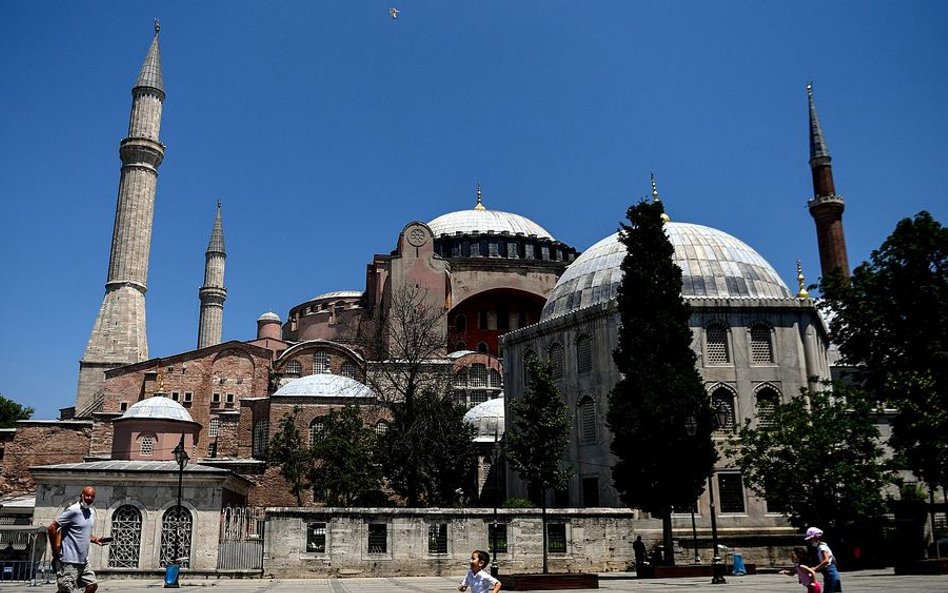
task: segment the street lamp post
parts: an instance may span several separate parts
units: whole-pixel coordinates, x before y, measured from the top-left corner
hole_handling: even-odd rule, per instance
[[[495,579],[499,573],[499,567],[497,559],[497,543],[498,517],[498,511],[500,492],[500,481],[499,477],[500,473],[499,463],[500,459],[499,448],[499,428],[495,428],[495,439],[492,453],[493,459],[491,469],[494,473],[494,493],[493,500],[494,504],[493,515],[493,529],[491,535],[491,540],[492,562],[490,572]]]
[[[176,588],[180,586],[178,580],[180,569],[179,547],[180,537],[180,522],[183,476],[184,469],[189,459],[185,449],[185,435],[182,433],[180,441],[173,450],[174,457],[179,469],[178,474],[178,480],[177,503],[176,512],[179,516],[176,522],[176,530],[174,536],[173,553],[169,563],[166,566],[165,588]],[[168,573],[170,569],[171,573],[170,578]]]
[[[720,556],[717,533],[716,515],[716,511],[713,486],[713,477],[716,469],[712,466],[708,479],[709,502],[712,536],[713,555],[712,560],[712,584],[725,584],[726,580],[724,576],[724,572],[725,567]],[[724,406],[717,406],[715,409],[715,430],[726,427],[729,415],[729,411]]]

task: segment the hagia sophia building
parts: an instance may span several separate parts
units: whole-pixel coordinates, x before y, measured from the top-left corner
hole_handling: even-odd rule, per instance
[[[566,460],[575,470],[567,489],[552,496],[551,505],[566,508],[623,508],[611,480],[610,434],[605,422],[607,395],[619,377],[612,360],[619,324],[615,298],[625,249],[613,234],[582,252],[522,215],[490,209],[478,186],[471,208],[405,224],[390,253],[373,255],[367,265],[364,289],[328,292],[291,307],[284,319],[275,311],[261,314],[251,340],[220,342],[227,295],[224,217],[219,203],[208,244],[196,350],[154,357],[148,350],[145,297],[158,172],[165,154],[159,133],[165,96],[157,29],[133,89],[128,134],[120,143],[121,171],[105,294],[81,360],[75,406],[64,410],[59,420],[26,420],[2,434],[2,487],[5,494],[36,493],[34,524],[42,525],[75,487],[88,480],[99,485],[102,508],[141,517],[168,507],[178,470],[172,451],[181,438],[190,460],[186,479],[209,492],[205,507],[218,512],[223,506],[290,507],[298,504],[280,474],[261,459],[272,428],[296,408],[299,433],[311,436],[328,410],[355,402],[367,424],[382,433],[389,418],[383,399],[367,385],[376,353],[354,340],[350,328],[387,314],[394,295],[414,286],[432,308],[443,312],[439,322],[448,347],[434,362],[453,369],[452,393],[470,408],[467,419],[475,425],[484,454],[472,470],[471,506],[501,487],[503,496],[526,496],[525,486],[513,472],[504,475],[500,485],[488,477],[490,448],[503,437],[505,403],[525,390],[524,361],[535,355],[551,361],[558,387],[574,416]],[[770,263],[740,239],[713,228],[673,219],[664,224],[683,275],[683,296],[692,308],[691,326],[699,370],[714,408],[727,410],[730,421],[716,433],[716,440],[744,419],[765,420],[768,408],[797,394],[810,377],[831,377],[831,352],[826,326],[805,289],[801,271],[797,288],[787,287]],[[815,221],[823,274],[848,267],[842,223],[843,198],[836,194],[828,151],[808,86],[811,167],[814,192],[807,205]],[[738,469],[720,466],[714,484],[722,529],[789,530],[784,517],[743,485]],[[706,520],[707,493],[696,508]],[[304,493],[304,505],[318,505],[311,493]],[[660,198],[653,178],[652,198]]]

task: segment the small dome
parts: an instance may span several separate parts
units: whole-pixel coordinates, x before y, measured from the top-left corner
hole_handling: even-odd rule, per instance
[[[453,235],[458,232],[467,235],[475,232],[484,233],[492,232],[499,233],[506,231],[511,234],[535,235],[539,238],[553,239],[549,232],[534,222],[517,214],[495,210],[481,209],[470,209],[444,214],[427,223],[435,238],[441,235]]]
[[[259,317],[258,322],[269,321],[281,322],[279,315],[272,311],[268,311]]]
[[[375,398],[375,393],[367,386],[346,376],[324,373],[305,376],[288,382],[278,389],[272,396],[283,396],[334,397],[365,398]]]
[[[701,225],[670,222],[663,225],[674,248],[674,261],[682,270],[682,295],[689,298],[726,298],[730,299],[793,298],[789,290],[772,266],[751,247],[725,232]],[[626,249],[619,239],[619,233],[614,233],[589,248],[568,267],[553,289],[541,315],[541,320],[556,317],[578,309],[614,300],[622,278],[621,264],[626,254]]]
[[[194,422],[188,411],[180,404],[166,397],[156,395],[138,402],[130,406],[120,419],[129,419],[134,418],[139,419],[168,420]]]
[[[474,442],[493,442],[502,438],[504,434],[504,422],[505,416],[504,399],[500,397],[490,399],[475,406],[466,412],[463,418],[465,422],[476,427],[477,431]]]
[[[311,301],[333,298],[360,298],[363,293],[362,291],[352,290],[340,290],[336,291],[332,291],[323,293],[311,299]]]

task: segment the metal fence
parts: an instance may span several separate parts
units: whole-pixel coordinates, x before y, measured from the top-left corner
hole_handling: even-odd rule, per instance
[[[263,541],[265,522],[264,508],[254,507],[227,507],[222,510],[220,518],[219,543],[217,570],[263,570]]]

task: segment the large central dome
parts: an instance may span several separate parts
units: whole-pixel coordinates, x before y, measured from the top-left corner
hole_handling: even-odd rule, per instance
[[[434,236],[461,234],[468,235],[476,232],[485,234],[491,232],[499,234],[505,232],[515,235],[520,234],[527,236],[534,235],[538,238],[553,239],[552,235],[538,224],[518,214],[508,212],[486,209],[479,200],[476,207],[471,209],[447,213],[432,220],[428,224]]]
[[[723,231],[695,224],[668,222],[664,227],[674,249],[674,261],[682,270],[682,296],[694,298],[756,299],[761,298],[792,298],[791,293],[772,266],[751,247]],[[541,315],[541,319],[553,318],[575,310],[615,299],[622,277],[621,263],[626,254],[626,248],[619,240],[619,233],[614,233],[589,248],[568,267],[553,289]]]

